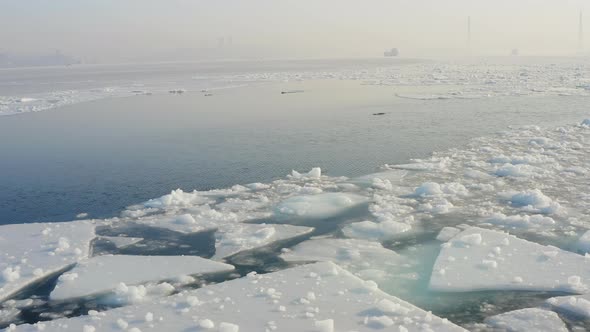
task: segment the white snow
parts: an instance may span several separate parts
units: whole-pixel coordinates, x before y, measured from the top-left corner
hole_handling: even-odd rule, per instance
[[[74,221],[65,223],[38,223],[7,225],[0,226],[0,302],[4,301],[23,288],[34,282],[64,269],[89,255],[89,243],[95,236],[93,223],[88,221]]]
[[[56,287],[50,294],[51,300],[61,300],[99,294],[115,290],[122,283],[129,285],[137,285],[149,282],[169,280],[187,275],[203,274],[229,271],[233,270],[233,266],[194,256],[140,256],[118,255],[104,255],[81,261],[69,272],[59,277]]]
[[[45,323],[45,331],[81,331],[85,325],[92,326],[98,331],[118,331],[123,319],[128,329],[168,331],[183,331],[199,327],[207,329],[216,325],[220,331],[264,331],[271,325],[278,331],[372,331],[380,324],[384,324],[395,330],[406,331],[466,331],[457,326],[377,289],[368,289],[363,281],[332,263],[327,262],[301,266],[264,275],[253,274],[246,277],[186,292],[149,303],[105,311],[104,315],[86,316],[50,321]],[[36,327],[32,325],[19,325],[14,331],[35,331]],[[188,296],[198,297],[200,301],[198,306],[187,305]],[[153,321],[146,322],[146,313],[154,313]],[[302,302],[302,298],[308,298],[310,291],[316,298]],[[389,301],[387,306],[377,305],[383,300]],[[285,306],[285,311],[276,310],[279,305]],[[400,311],[389,310],[398,306]],[[267,291],[274,288],[274,292]]]
[[[545,246],[518,238],[503,232],[472,227],[454,236],[449,242],[444,244],[433,268],[429,286],[431,290],[450,292],[458,292],[488,290],[514,290],[559,291],[577,293],[587,292],[590,279],[590,261],[583,256],[569,252],[550,246]]]
[[[556,313],[548,310],[537,308],[526,308],[501,314],[487,318],[484,322],[493,328],[501,331],[514,332],[527,332],[531,331],[544,332],[567,332],[569,331],[565,324]]]

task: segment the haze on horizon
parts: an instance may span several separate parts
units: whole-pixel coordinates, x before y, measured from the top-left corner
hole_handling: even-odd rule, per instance
[[[514,48],[518,48],[523,55],[572,55],[579,52],[578,31],[578,16],[586,1],[579,0],[497,0],[493,1],[471,0],[373,0],[369,1],[339,0],[224,0],[218,1],[206,0],[96,0],[92,1],[64,0],[55,1],[29,0],[14,1],[0,0],[0,53],[28,54],[53,52],[57,50],[89,62],[112,62],[166,60],[206,57],[227,58],[254,57],[258,58],[289,57],[354,57],[381,56],[385,48],[398,47],[404,56],[429,56],[479,54],[484,55],[506,55]],[[467,42],[467,16],[471,17],[471,48]],[[584,25],[590,28],[590,7],[584,15]]]

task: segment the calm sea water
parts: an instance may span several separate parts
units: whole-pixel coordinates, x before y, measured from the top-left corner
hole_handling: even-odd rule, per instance
[[[92,101],[43,112],[0,117],[0,224],[40,221],[72,220],[79,213],[86,212],[94,218],[113,216],[126,206],[165,194],[176,188],[204,190],[254,182],[265,182],[287,175],[292,169],[306,170],[317,165],[330,175],[354,176],[373,172],[383,163],[403,163],[412,158],[426,157],[433,151],[460,146],[473,137],[485,135],[504,129],[509,125],[532,124],[549,126],[580,121],[587,115],[587,97],[502,97],[475,99],[417,100],[397,98],[396,93],[420,92],[419,88],[406,87],[366,86],[357,81],[338,81],[334,80],[266,84],[215,91],[212,97],[199,92],[188,92],[181,95],[164,94]],[[288,90],[304,90],[302,93],[280,94]]]

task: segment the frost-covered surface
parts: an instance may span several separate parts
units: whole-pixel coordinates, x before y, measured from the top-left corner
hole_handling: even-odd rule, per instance
[[[565,332],[569,331],[565,324],[555,312],[537,308],[526,308],[519,310],[513,311],[490,317],[485,321],[487,324],[500,331],[515,332],[526,332],[530,331],[547,332]]]
[[[444,244],[434,266],[430,282],[430,289],[440,291],[516,290],[559,291],[577,293],[584,293],[589,290],[590,276],[590,260],[586,257],[551,246],[545,246],[518,238],[502,232],[488,230],[476,227],[472,227],[458,234],[448,242]]]
[[[99,294],[112,291],[119,288],[123,289],[127,286],[135,286],[149,282],[167,281],[193,275],[231,271],[235,268],[230,265],[209,260],[195,256],[141,256],[119,255],[104,255],[81,261],[70,271],[60,276],[55,288],[50,295],[51,300],[61,300]]]
[[[251,274],[243,278],[206,287],[159,300],[153,303],[121,308],[86,316],[41,323],[44,331],[117,331],[121,330],[148,331],[181,331],[196,330],[231,331],[263,331],[267,330],[288,331],[372,331],[384,329],[399,331],[464,331],[460,327],[385,293],[374,287],[367,287],[365,282],[332,263],[318,263],[289,269],[264,275]],[[21,325],[13,329],[17,331],[37,331],[39,326]]]
[[[95,236],[93,223],[89,221],[74,221],[66,223],[37,223],[0,226],[0,302],[5,300],[23,288],[33,283],[64,269],[89,255],[89,243]]]

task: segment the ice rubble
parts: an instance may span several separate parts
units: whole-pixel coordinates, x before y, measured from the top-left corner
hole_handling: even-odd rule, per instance
[[[497,330],[509,332],[527,332],[531,331],[544,332],[567,332],[569,331],[565,324],[556,313],[548,310],[537,308],[526,308],[505,313],[487,318],[485,321],[488,325]]]
[[[0,302],[6,300],[25,287],[33,283],[65,269],[80,260],[89,257],[89,243],[95,236],[93,223],[89,221],[73,221],[65,223],[38,223],[7,225],[0,226]]]
[[[449,242],[442,245],[441,251],[435,263],[429,285],[430,290],[452,292],[491,290],[559,291],[577,293],[584,293],[589,290],[588,286],[590,282],[590,260],[586,257],[551,246],[545,246],[518,238],[507,233],[484,229],[476,227],[472,227],[454,236]]]
[[[250,274],[243,278],[201,288],[158,300],[152,303],[120,308],[87,316],[43,322],[36,325],[22,325],[9,328],[14,331],[36,331],[41,324],[44,331],[117,331],[121,330],[136,331],[158,330],[163,331],[207,330],[230,331],[339,331],[343,330],[372,331],[385,328],[403,331],[464,331],[464,329],[379,290],[332,263],[326,262],[301,266],[264,275]]]
[[[354,194],[342,193],[321,193],[323,194],[294,196],[285,200],[277,205],[275,209],[275,214],[278,219],[286,220],[290,218],[305,218],[306,220],[313,219],[323,219],[337,216],[350,209],[367,202],[366,197]]]
[[[51,300],[61,300],[99,294],[112,291],[123,285],[140,285],[148,282],[167,281],[191,275],[233,271],[233,266],[195,256],[140,256],[118,255],[103,255],[80,261],[72,270],[60,276],[56,286],[49,296]]]

